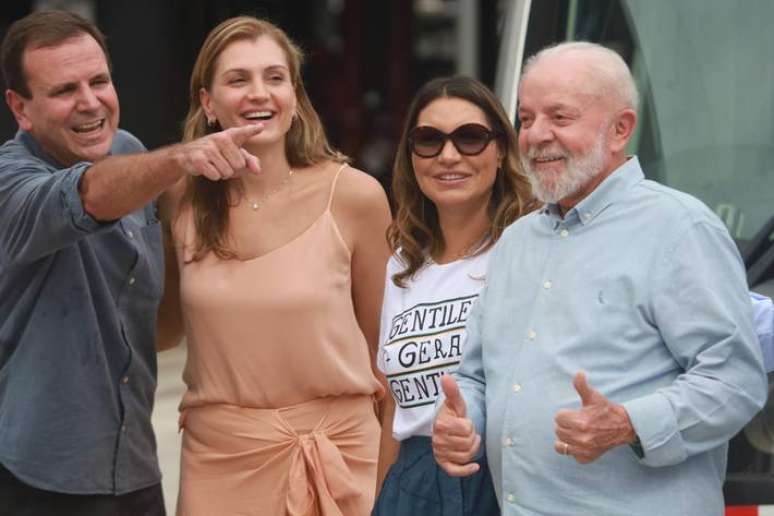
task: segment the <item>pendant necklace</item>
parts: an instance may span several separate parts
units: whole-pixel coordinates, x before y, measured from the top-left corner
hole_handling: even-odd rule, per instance
[[[250,200],[245,193],[245,199],[247,200],[250,207],[253,211],[257,211],[261,209],[269,199],[283,189],[290,181],[294,173],[292,169],[289,169],[288,174],[282,181],[280,184],[257,200]]]

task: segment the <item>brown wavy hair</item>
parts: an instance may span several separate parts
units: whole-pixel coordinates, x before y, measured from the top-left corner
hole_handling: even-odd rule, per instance
[[[285,138],[285,152],[289,165],[293,168],[308,166],[330,160],[340,162],[348,161],[347,157],[332,148],[329,144],[320,119],[307,94],[301,78],[301,67],[303,63],[303,52],[281,29],[269,22],[249,16],[241,16],[224,20],[209,33],[197,57],[190,81],[190,105],[184,124],[183,141],[188,142],[222,129],[217,122],[208,128],[206,114],[200,102],[200,89],[211,90],[217,60],[223,51],[234,42],[246,40],[252,41],[266,35],[276,42],[283,51],[287,60],[291,79],[297,100],[296,115]],[[196,238],[194,259],[201,259],[209,250],[222,259],[234,259],[236,255],[229,245],[229,209],[232,205],[230,186],[231,181],[212,181],[200,176],[189,177],[183,203],[190,203],[193,210]]]
[[[497,172],[488,209],[490,225],[484,244],[478,249],[476,255],[486,251],[497,241],[506,227],[521,216],[535,209],[540,205],[532,195],[530,186],[521,168],[518,152],[517,135],[501,104],[493,93],[484,85],[475,79],[464,76],[453,76],[433,79],[424,85],[416,94],[407,114],[393,169],[392,188],[395,207],[395,217],[387,231],[387,238],[392,251],[397,254],[405,265],[403,270],[393,275],[392,279],[395,285],[405,288],[405,281],[410,278],[427,262],[427,258],[443,252],[445,245],[434,203],[424,195],[418,185],[412,165],[411,152],[407,140],[408,132],[415,127],[420,113],[430,102],[442,97],[463,99],[475,105],[483,111],[492,129],[500,135],[496,141],[503,155],[502,165]]]

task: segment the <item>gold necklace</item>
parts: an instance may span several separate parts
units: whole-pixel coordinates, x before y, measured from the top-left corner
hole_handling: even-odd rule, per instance
[[[461,259],[466,258],[470,256],[482,246],[481,238],[475,242],[471,244],[452,254],[452,260],[455,261]]]
[[[292,177],[294,173],[293,169],[289,169],[288,174],[283,180],[280,184],[257,200],[252,200],[248,198],[245,192],[245,198],[248,202],[253,211],[257,211],[261,209],[270,198],[276,194],[281,190],[288,184]]]
[[[485,240],[489,237],[486,235],[481,237],[480,237],[468,245],[459,250],[460,251],[450,253],[450,261],[455,261],[466,258],[470,257],[484,245]]]

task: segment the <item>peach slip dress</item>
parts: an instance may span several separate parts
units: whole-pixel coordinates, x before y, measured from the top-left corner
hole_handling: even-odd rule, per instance
[[[188,387],[180,406],[183,434],[178,516],[248,515],[275,516],[366,516],[373,505],[380,428],[374,412],[373,398],[384,393],[372,371],[367,343],[356,321],[351,294],[351,253],[341,235],[331,212],[332,195],[343,164],[333,178],[326,210],[305,231],[287,243],[257,258],[245,260],[220,260],[211,252],[198,261],[192,261],[193,223],[190,211],[182,213],[174,228],[181,274],[181,300],[188,341],[188,356],[183,378]]]

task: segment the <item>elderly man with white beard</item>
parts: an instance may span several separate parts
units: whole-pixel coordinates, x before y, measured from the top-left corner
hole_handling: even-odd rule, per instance
[[[432,447],[437,461],[450,475],[465,476],[478,469],[472,459],[486,449],[503,515],[722,515],[727,442],[762,406],[766,398],[766,383],[742,261],[723,223],[696,198],[645,179],[638,160],[624,153],[637,121],[638,94],[627,65],[615,52],[590,43],[567,43],[542,50],[526,64],[519,91],[520,153],[536,195],[546,207],[517,221],[504,233],[490,260],[486,285],[468,322],[466,350],[457,373],[441,379],[446,399],[438,400]]]

